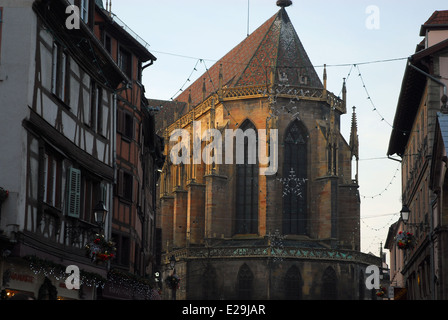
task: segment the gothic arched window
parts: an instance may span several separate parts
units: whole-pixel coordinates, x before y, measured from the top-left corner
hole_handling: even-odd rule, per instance
[[[214,300],[218,299],[218,296],[216,288],[216,281],[217,277],[216,270],[209,264],[208,264],[203,274],[202,279],[202,292],[203,300]]]
[[[255,126],[247,119],[240,127],[244,134],[244,146],[236,142],[236,148],[244,148],[244,163],[236,164],[236,215],[235,234],[258,234],[258,181],[259,171],[257,153],[257,138]],[[237,152],[233,154],[238,154],[238,149]]]
[[[325,271],[322,278],[322,285],[321,292],[322,300],[335,300],[338,298],[337,287],[337,276],[335,271],[332,267],[328,267]]]
[[[243,300],[248,300],[252,299],[253,284],[254,276],[252,272],[247,264],[245,264],[240,267],[237,278],[237,287],[238,299]]]
[[[287,272],[285,276],[284,282],[285,292],[285,299],[288,300],[298,300],[302,299],[302,280],[299,269],[295,266],[292,266]]]
[[[306,128],[301,121],[296,120],[290,124],[285,133],[284,146],[283,183],[283,233],[288,234],[303,235],[307,234],[307,178],[308,136]]]

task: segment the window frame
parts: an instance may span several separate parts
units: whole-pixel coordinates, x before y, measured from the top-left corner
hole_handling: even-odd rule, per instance
[[[308,175],[308,133],[303,123],[297,119],[290,123],[285,132],[284,141],[283,179],[288,178],[293,168],[296,178],[301,179],[307,179]],[[300,198],[296,195],[290,192],[283,193],[282,205],[283,213],[282,217],[283,221],[283,233],[294,235],[307,235],[307,222],[308,212],[307,207],[308,203],[307,194],[307,184],[305,180]],[[298,131],[297,135],[293,134]],[[291,142],[287,140],[291,138]]]
[[[104,117],[103,110],[104,112],[103,103],[103,94],[104,90],[96,81],[92,79],[90,86],[90,108],[89,125],[92,130],[100,134],[104,133],[103,132],[103,115]]]
[[[88,24],[89,20],[89,0],[80,0],[80,17],[83,22],[87,24]]]
[[[131,80],[132,80],[133,72],[133,63],[132,54],[126,49],[122,46],[119,46],[118,51],[118,64],[120,68],[126,75]]]
[[[91,223],[95,223],[94,218],[93,210],[96,205],[100,200],[104,200],[103,188],[103,184],[101,180],[95,178],[90,175],[86,173],[82,175],[81,201],[81,206],[80,219],[87,222]]]
[[[118,172],[117,191],[117,193],[121,200],[132,203],[133,202],[134,190],[134,176],[130,173],[122,169],[121,168]]]
[[[114,259],[112,263],[115,265],[124,266],[128,267],[130,265],[131,261],[131,240],[129,236],[127,235],[116,233],[112,233],[112,241],[115,242],[117,250],[116,259]]]
[[[135,137],[135,122],[134,115],[130,112],[126,110],[119,106],[117,109],[117,132],[121,134],[122,139],[129,141],[132,141]]]
[[[259,201],[258,197],[259,191],[259,168],[258,157],[255,156],[255,163],[249,163],[249,155],[250,151],[249,146],[249,142],[250,136],[244,134],[244,164],[236,164],[235,213],[235,234],[258,234],[258,219]],[[256,127],[250,120],[246,120],[240,127],[241,130],[246,133],[246,130],[254,130],[255,136],[255,144],[258,149],[258,137]]]
[[[69,106],[70,102],[70,57],[59,42],[54,41],[52,49],[52,60],[51,83],[51,93],[66,105]]]
[[[252,300],[253,291],[254,275],[252,271],[248,265],[247,264],[243,264],[239,269],[237,276],[237,291],[238,299]]]
[[[62,159],[53,153],[49,151],[45,151],[43,157],[43,193],[42,199],[45,204],[60,210],[62,207]]]

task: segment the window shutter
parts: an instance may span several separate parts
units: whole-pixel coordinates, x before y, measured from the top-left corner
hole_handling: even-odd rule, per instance
[[[70,168],[68,174],[69,174],[68,181],[68,196],[67,215],[71,217],[78,218],[80,217],[80,212],[81,190],[81,171],[77,169]]]
[[[122,197],[123,196],[124,188],[124,172],[121,170],[119,170],[118,173],[118,196]]]
[[[103,201],[104,204],[107,204],[107,185],[105,183],[101,183],[100,185],[101,195],[100,194],[101,198],[100,197],[101,201]]]
[[[57,94],[57,86],[58,58],[58,53],[59,51],[58,46],[55,42],[53,45],[52,58],[52,74],[51,91],[53,94]]]
[[[123,112],[119,107],[117,110],[117,131],[118,133],[122,133],[123,131]]]

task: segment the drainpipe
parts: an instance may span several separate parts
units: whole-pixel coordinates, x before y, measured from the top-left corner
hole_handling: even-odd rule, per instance
[[[447,100],[447,87],[445,84],[435,77],[429,74],[413,65],[412,64],[410,60],[408,60],[408,66],[425,75],[425,76],[429,78],[443,87],[444,94],[442,98],[443,106],[445,106],[446,108]]]
[[[430,214],[431,212],[430,221],[430,231],[428,235],[428,238],[430,246],[430,277],[431,281],[430,282],[431,300],[435,300],[436,299],[435,288],[435,275],[434,254],[434,246],[433,239],[434,227],[433,210],[433,206],[436,202],[437,200],[437,196],[432,200],[430,202]]]

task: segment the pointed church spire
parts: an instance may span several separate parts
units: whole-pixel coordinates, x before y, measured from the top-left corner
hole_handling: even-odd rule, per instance
[[[356,108],[354,105],[353,110],[351,128],[350,141],[349,145],[351,150],[351,157],[352,161],[354,156],[355,157],[356,165],[355,169],[356,171],[354,176],[354,180],[358,183],[358,173],[359,151],[359,140],[357,128],[357,123]]]
[[[356,108],[354,105],[353,110],[351,126],[350,143],[350,147],[352,151],[352,157],[354,156],[357,160],[359,157],[359,141],[357,127],[357,121]]]
[[[323,80],[324,82],[324,90],[328,89],[327,88],[327,73],[326,64],[324,64]]]
[[[343,106],[343,110],[346,110],[347,94],[346,84],[346,80],[344,77],[343,82],[342,94]]]

